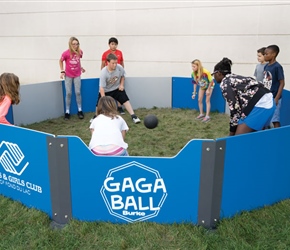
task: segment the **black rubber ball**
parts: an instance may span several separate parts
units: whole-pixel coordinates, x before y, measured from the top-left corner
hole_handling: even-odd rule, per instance
[[[158,123],[158,118],[154,115],[150,114],[152,115],[147,115],[144,119],[144,123],[145,127],[149,129],[153,129],[157,127]]]

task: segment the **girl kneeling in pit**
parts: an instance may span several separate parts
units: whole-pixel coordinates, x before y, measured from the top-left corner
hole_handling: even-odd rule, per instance
[[[99,99],[96,114],[96,116],[91,123],[90,128],[92,135],[89,147],[94,154],[99,155],[128,156],[127,148],[128,144],[124,141],[126,133],[129,129],[127,124],[124,119],[120,116],[118,114],[115,100],[109,96],[104,96]]]

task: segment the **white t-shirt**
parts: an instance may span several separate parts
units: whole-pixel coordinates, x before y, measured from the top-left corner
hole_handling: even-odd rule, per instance
[[[113,144],[121,147],[127,150],[128,144],[124,142],[123,137],[121,131],[125,130],[128,131],[129,129],[126,122],[125,121],[122,117],[118,115],[117,118],[112,119],[111,117],[108,117],[102,114],[100,114],[93,120],[90,126],[90,129],[94,129],[91,140],[89,144],[89,148],[91,149],[97,146],[104,145],[108,145]]]

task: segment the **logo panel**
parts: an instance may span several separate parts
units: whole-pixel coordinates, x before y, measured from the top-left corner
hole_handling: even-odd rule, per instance
[[[135,161],[109,170],[106,178],[100,191],[103,199],[110,214],[128,222],[144,221],[157,216],[158,215],[167,196],[166,186],[158,171]]]
[[[24,159],[24,155],[21,150],[17,144],[11,143],[4,141],[2,141],[0,145],[0,152],[1,154],[0,159],[0,163],[4,169],[6,171],[17,175],[21,175],[29,164],[29,162],[25,162],[23,165],[22,162]]]
[[[29,162],[25,160],[25,156],[20,148],[17,144],[11,142],[3,141],[0,144],[0,165],[5,170],[2,172],[0,167],[0,185],[4,185],[10,188],[28,195],[31,195],[32,192],[42,193],[42,187],[31,182],[25,180],[20,177],[29,165]],[[16,175],[17,177],[13,176]]]

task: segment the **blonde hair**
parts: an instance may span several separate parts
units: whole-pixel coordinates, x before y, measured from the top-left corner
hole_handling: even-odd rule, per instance
[[[69,46],[70,56],[72,57],[73,54],[77,54],[79,57],[81,53],[80,45],[76,48],[78,49],[74,49],[74,47],[72,45],[73,41],[77,41],[78,43],[79,44],[80,44],[78,39],[75,37],[71,37],[69,40],[69,44],[68,42]]]
[[[118,115],[117,110],[117,105],[115,99],[109,96],[104,96],[99,99],[99,100],[97,108],[97,116],[101,114],[102,114],[109,117],[114,118],[118,118],[117,115]]]
[[[197,67],[197,72],[194,72],[195,76],[198,78],[200,78],[202,76],[203,72],[203,67],[201,61],[197,59],[196,59],[192,61],[192,64],[195,64]]]
[[[17,104],[20,102],[19,87],[20,85],[18,76],[12,73],[3,73],[0,77],[0,101],[2,101],[4,99],[5,95],[9,96],[12,102],[12,104]]]

